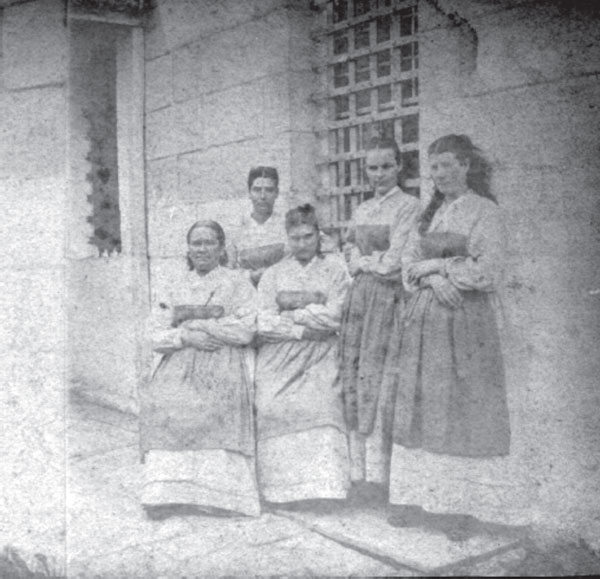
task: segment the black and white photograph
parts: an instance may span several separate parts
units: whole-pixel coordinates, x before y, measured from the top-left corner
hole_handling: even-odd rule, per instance
[[[512,577],[600,575],[600,3],[593,0],[0,0],[0,317],[0,579],[180,579],[232,577]]]

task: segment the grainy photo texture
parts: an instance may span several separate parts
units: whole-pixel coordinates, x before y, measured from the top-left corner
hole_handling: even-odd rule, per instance
[[[2,210],[0,292],[1,465],[0,578],[297,577],[591,575],[600,573],[600,121],[600,5],[586,0],[0,0],[0,206]]]

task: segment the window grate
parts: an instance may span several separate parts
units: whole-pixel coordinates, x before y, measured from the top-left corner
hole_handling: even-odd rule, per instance
[[[406,189],[418,194],[419,186],[419,109],[418,0],[332,0],[327,3],[326,17],[327,22],[325,35],[328,49],[327,72],[327,98],[328,102],[327,141],[326,201],[329,206],[329,227],[344,228],[352,217],[354,208],[372,195],[365,177],[364,164],[367,144],[374,135],[393,137],[401,148]]]

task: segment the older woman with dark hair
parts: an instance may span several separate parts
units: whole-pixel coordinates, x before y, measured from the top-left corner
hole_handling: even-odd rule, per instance
[[[248,347],[254,336],[256,319],[255,290],[245,275],[222,266],[225,256],[225,235],[220,225],[212,220],[194,223],[187,235],[189,273],[180,279],[172,280],[171,289],[159,297],[151,333],[152,349],[164,355],[150,383],[141,389],[140,435],[145,472],[142,502],[150,518],[194,512],[258,515],[260,511],[255,475],[254,456],[253,398]]]
[[[510,444],[510,431],[503,361],[493,302],[502,275],[505,234],[501,212],[489,188],[490,165],[466,135],[446,135],[429,146],[429,158],[435,193],[410,237],[402,260],[405,286],[412,294],[405,313],[398,311],[397,328],[387,356],[383,389],[394,404],[394,443],[391,468],[390,502],[395,504],[390,522],[397,526],[441,525],[451,539],[462,540],[477,532],[476,517],[505,523],[512,507],[495,494],[493,483],[502,469]]]
[[[348,451],[337,362],[338,338],[342,309],[350,279],[341,254],[323,254],[320,250],[319,226],[314,208],[308,205],[289,211],[286,216],[286,230],[291,254],[265,272],[259,284],[258,336],[261,343],[257,357],[256,380],[257,432],[257,465],[262,496],[268,502],[281,503],[310,499],[344,499],[349,487]]]

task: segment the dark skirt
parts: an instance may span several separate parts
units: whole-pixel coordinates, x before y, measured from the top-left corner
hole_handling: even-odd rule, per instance
[[[385,280],[371,274],[361,273],[354,280],[346,301],[342,322],[340,345],[340,371],[343,391],[346,423],[349,429],[368,435],[372,432],[377,411],[384,366],[393,325],[394,312],[397,308],[402,309],[403,297],[403,289],[402,282]]]
[[[445,307],[437,301],[431,288],[418,291],[412,296],[403,313],[399,311],[385,366],[384,389],[393,406],[393,442],[409,448],[420,448],[432,452],[458,456],[477,457],[501,456],[509,453],[510,430],[503,362],[497,325],[489,294],[475,291],[462,292],[463,305],[455,310]]]

